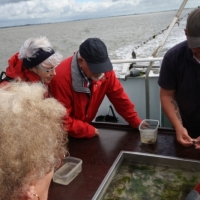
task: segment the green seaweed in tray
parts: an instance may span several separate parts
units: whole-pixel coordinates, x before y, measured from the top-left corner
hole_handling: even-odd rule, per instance
[[[115,175],[104,196],[103,200],[165,200],[184,200],[189,192],[192,190],[200,179],[200,172],[188,171],[161,166],[148,165],[142,164],[137,164],[129,162],[124,162],[119,168]]]

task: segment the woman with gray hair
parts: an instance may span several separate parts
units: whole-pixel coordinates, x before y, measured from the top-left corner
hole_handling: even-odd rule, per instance
[[[9,200],[47,200],[48,190],[54,169],[61,161],[63,157],[67,152],[66,146],[67,140],[66,133],[63,128],[63,124],[62,120],[65,115],[66,110],[55,98],[44,98],[45,90],[41,83],[11,82],[0,88],[0,152],[0,199]]]
[[[55,67],[61,62],[63,58],[61,54],[57,52],[55,52],[51,44],[48,39],[44,36],[40,37],[27,39],[24,43],[20,49],[18,53],[14,54],[8,61],[8,66],[6,70],[6,77],[1,81],[10,81],[14,79],[19,79],[23,81],[30,82],[36,82],[40,81],[45,84],[51,83],[50,82],[52,78],[55,74]]]

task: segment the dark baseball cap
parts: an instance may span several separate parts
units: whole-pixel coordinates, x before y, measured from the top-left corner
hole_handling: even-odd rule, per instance
[[[102,41],[98,38],[89,38],[83,42],[80,46],[79,48],[79,52],[81,56],[86,62],[87,63],[89,68],[94,74],[98,74],[113,70],[113,67],[109,58],[108,55],[106,46],[103,41]]]
[[[200,47],[200,8],[196,8],[198,9],[193,10],[189,15],[187,19],[186,32],[187,30],[187,39],[189,48],[196,48]]]

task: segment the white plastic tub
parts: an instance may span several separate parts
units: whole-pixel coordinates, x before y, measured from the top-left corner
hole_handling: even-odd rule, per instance
[[[147,144],[154,144],[156,142],[157,138],[157,134],[159,123],[159,121],[157,120],[150,119],[146,119],[142,121],[139,127],[140,132],[141,142]]]
[[[68,185],[82,170],[82,160],[78,158],[72,157],[67,157],[63,159],[63,165],[59,169],[54,172],[53,179],[54,182],[64,185]]]

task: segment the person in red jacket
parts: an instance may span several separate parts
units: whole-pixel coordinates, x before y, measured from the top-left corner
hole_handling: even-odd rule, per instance
[[[19,51],[11,57],[8,61],[8,66],[6,69],[6,77],[1,80],[1,85],[4,84],[9,81],[15,80],[19,80],[27,82],[41,82],[46,85],[50,82],[52,78],[55,74],[55,68],[63,59],[62,55],[59,53],[54,51],[54,50],[51,44],[48,39],[44,36],[40,37],[27,39],[22,46]]]
[[[118,113],[134,128],[138,128],[141,121],[134,109],[134,106],[125,92],[120,82],[114,73],[112,65],[108,56],[106,45],[98,38],[89,38],[80,45],[79,50],[72,56],[61,62],[56,69],[56,76],[52,80],[49,86],[51,95],[61,102],[67,108],[67,114],[65,124],[69,135],[76,138],[90,138],[99,135],[99,131],[89,123],[95,118],[99,107],[106,94]]]

